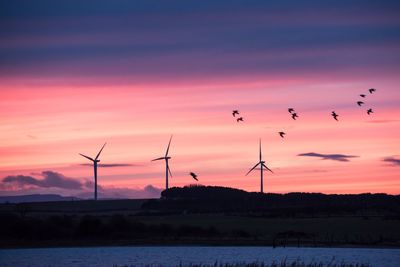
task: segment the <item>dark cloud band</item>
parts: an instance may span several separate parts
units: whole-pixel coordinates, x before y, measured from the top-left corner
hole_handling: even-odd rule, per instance
[[[91,2],[73,1],[16,1],[5,2],[0,9],[0,35],[2,39],[0,46],[0,71],[1,75],[47,76],[58,76],[72,78],[92,76],[114,78],[135,74],[134,80],[148,80],[155,76],[163,79],[186,76],[196,78],[198,74],[218,77],[242,74],[258,74],[315,73],[315,69],[328,71],[375,66],[374,73],[379,69],[385,73],[390,68],[397,68],[399,58],[396,47],[400,44],[398,11],[400,7],[396,1],[348,1],[300,1],[248,1],[182,1],[142,0],[122,1],[117,6],[110,1],[102,1],[94,6]]]
[[[331,160],[345,162],[349,161],[349,159],[359,157],[354,155],[336,154],[323,154],[311,152],[307,153],[304,153],[296,155],[299,156],[316,157],[325,160]]]
[[[103,168],[107,168],[120,167],[124,167],[137,166],[139,165],[131,164],[98,164],[98,167]],[[93,166],[93,164],[87,163],[83,164],[79,164],[82,166]]]
[[[394,166],[400,166],[400,159],[395,157],[387,157],[383,159],[383,161],[389,163]]]

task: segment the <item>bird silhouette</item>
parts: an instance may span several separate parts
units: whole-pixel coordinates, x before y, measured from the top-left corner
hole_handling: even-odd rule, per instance
[[[331,115],[332,115],[335,120],[338,121],[337,117],[339,116],[334,112],[336,111],[332,111]]]
[[[292,119],[295,120],[296,120],[296,117],[298,117],[297,113],[292,113]]]
[[[233,109],[232,114],[235,118],[235,115],[239,115],[239,111],[238,110],[234,110]]]
[[[358,106],[362,106],[364,103],[363,101],[357,101]]]
[[[369,91],[370,95],[371,94],[377,90],[374,88],[370,88]]]
[[[361,97],[365,98],[367,96],[364,94],[360,94]]]
[[[283,138],[285,137],[283,136],[287,133],[281,131],[280,133],[279,131],[279,135]]]
[[[194,180],[198,181],[197,176],[195,173],[191,172],[190,173],[190,174]]]
[[[370,115],[372,113],[374,113],[372,109],[371,108],[367,110],[367,114]]]
[[[237,122],[242,121],[243,123],[243,117],[239,117],[238,119],[237,117]]]
[[[290,113],[294,112],[294,109],[292,108],[288,108],[288,112]]]

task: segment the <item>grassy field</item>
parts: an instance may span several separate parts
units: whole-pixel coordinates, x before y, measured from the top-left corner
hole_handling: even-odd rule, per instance
[[[161,215],[146,216],[131,214],[109,214],[83,215],[48,215],[38,214],[21,217],[16,215],[2,218],[0,225],[3,230],[1,246],[6,247],[10,244],[17,246],[22,243],[29,246],[64,245],[73,246],[77,244],[82,245],[172,245],[187,244],[220,245],[258,245],[281,246],[359,246],[380,247],[387,246],[396,247],[400,246],[400,235],[399,220],[389,220],[382,217],[336,217],[314,218],[266,218],[217,214]]]
[[[239,216],[217,215],[211,215],[202,214],[200,215],[181,215],[159,216],[136,216],[135,220],[139,221],[146,224],[166,224],[176,227],[186,225],[207,228],[213,227],[219,232],[226,234],[242,232],[242,237],[256,237],[261,240],[273,240],[274,238],[282,241],[286,239],[295,240],[299,238],[304,241],[310,242],[327,243],[339,243],[343,244],[348,243],[366,243],[373,244],[385,241],[396,242],[400,242],[400,230],[398,220],[388,220],[381,217],[374,217],[370,218],[360,217],[336,217],[314,218],[259,218]]]
[[[143,204],[147,200],[104,200],[98,201],[86,200],[84,201],[72,201],[8,204],[0,204],[0,246],[6,247],[23,245],[27,246],[122,245],[170,245],[188,244],[221,245],[324,246],[368,246],[372,247],[385,246],[400,247],[400,218],[397,213],[384,210],[359,211],[343,213],[339,208],[339,213],[314,212],[310,213],[300,212],[288,212],[284,209],[278,211],[272,216],[267,213],[250,211],[202,213],[188,212],[183,209],[144,209]]]
[[[377,217],[373,218],[347,217],[303,218],[258,218],[239,216],[204,214],[199,215],[181,215],[159,216],[134,216],[135,220],[150,224],[158,224],[163,223],[175,226],[184,225],[190,225],[202,227],[214,227],[222,232],[227,231],[232,231],[238,229],[242,229],[253,235],[258,235],[267,236],[273,233],[288,231],[314,232],[322,235],[328,233],[346,234],[344,233],[363,234],[386,235],[392,235],[396,233],[396,237],[400,237],[399,220],[387,220]]]

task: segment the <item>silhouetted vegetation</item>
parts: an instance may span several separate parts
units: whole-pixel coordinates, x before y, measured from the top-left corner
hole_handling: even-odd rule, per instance
[[[327,195],[319,193],[300,193],[274,194],[250,193],[242,190],[224,187],[206,186],[188,186],[181,188],[171,188],[167,191],[162,191],[162,198],[159,200],[150,200],[144,203],[142,208],[148,210],[153,210],[170,211],[199,213],[222,212],[243,212],[262,213],[266,216],[290,216],[303,215],[314,216],[323,214],[328,216],[333,215],[344,215],[348,214],[364,216],[373,215],[400,216],[400,196],[396,196],[384,194],[369,194]]]

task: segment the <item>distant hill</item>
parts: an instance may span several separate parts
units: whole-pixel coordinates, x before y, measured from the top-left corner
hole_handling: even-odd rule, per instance
[[[262,213],[269,216],[293,216],[301,214],[309,215],[316,214],[357,215],[368,214],[391,215],[400,216],[400,195],[374,194],[367,193],[363,194],[332,194],[328,195],[320,193],[297,193],[280,194],[248,192],[241,190],[232,188],[211,186],[188,186],[181,188],[175,187],[161,193],[162,198],[159,200],[148,200],[141,208],[151,210],[198,212],[203,213],[212,212],[238,212],[242,213],[255,212]]]
[[[0,196],[0,203],[14,203],[35,202],[46,202],[61,201],[65,201],[78,200],[78,198],[74,197],[66,197],[55,194],[34,194],[30,195],[12,196]]]
[[[185,187],[174,187],[162,192],[160,199],[134,199],[107,200],[103,199],[98,201],[80,199],[72,197],[65,197],[58,195],[40,195],[6,196],[0,197],[0,203],[11,203],[0,205],[0,212],[19,210],[21,205],[30,213],[38,212],[69,213],[131,211],[137,213],[149,214],[166,213],[221,213],[238,214],[248,216],[284,217],[357,216],[385,216],[389,218],[400,218],[400,195],[374,194],[367,193],[361,194],[342,194],[303,193],[298,192],[283,194],[248,192],[239,189],[214,186],[187,186]]]

